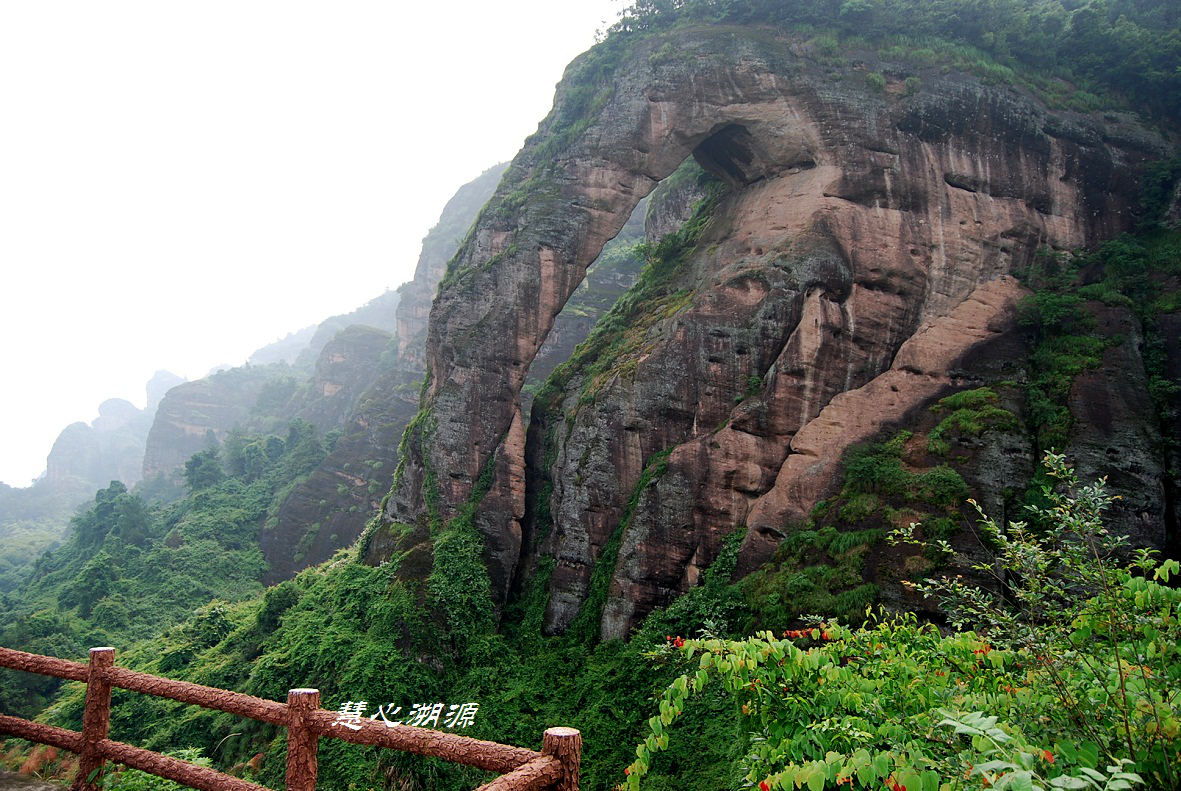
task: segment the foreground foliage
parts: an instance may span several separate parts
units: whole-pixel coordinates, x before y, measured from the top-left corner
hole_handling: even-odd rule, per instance
[[[955,627],[976,629],[946,635],[908,615],[879,614],[861,630],[825,622],[778,638],[767,632],[744,640],[700,639],[679,641],[655,655],[675,655],[691,666],[667,688],[627,774],[626,789],[636,789],[670,743],[670,726],[681,717],[688,702],[719,685],[737,703],[752,737],[738,765],[746,781],[762,790],[807,787],[812,791],[845,784],[929,791],[946,788],[1127,788],[1139,783],[1176,788],[1181,760],[1181,665],[1177,647],[1181,593],[1163,584],[1180,568],[1175,560],[1157,564],[1149,551],[1138,551],[1129,564],[1126,545],[1103,528],[1101,512],[1110,501],[1102,481],[1082,488],[1060,455],[1046,454],[1047,473],[1057,486],[1046,485],[1038,520],[1053,527],[1039,535],[1017,522],[1003,528],[981,514],[980,529],[998,549],[993,562],[976,568],[997,578],[994,590],[973,587],[954,577],[916,585],[916,592],[940,598]],[[896,540],[914,541],[912,531],[899,531]]]
[[[150,504],[116,480],[95,494],[93,505],[72,519],[70,536],[60,548],[37,559],[23,588],[0,596],[0,645],[53,656],[82,658],[89,647],[103,645],[126,646],[155,637],[170,626],[187,619],[205,646],[214,644],[228,633],[222,616],[226,603],[263,595],[260,579],[267,565],[258,544],[259,527],[283,490],[312,470],[327,450],[311,423],[296,420],[284,435],[243,439],[227,445],[225,461],[216,445],[193,456],[185,467],[190,496],[169,505]],[[29,716],[44,708],[61,683],[56,679],[0,671],[0,711]],[[193,650],[171,657],[163,672],[178,668],[193,657]]]

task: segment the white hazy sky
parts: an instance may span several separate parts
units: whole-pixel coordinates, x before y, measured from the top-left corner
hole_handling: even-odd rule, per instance
[[[411,278],[421,240],[455,189],[496,162],[511,158],[548,110],[565,65],[617,17],[622,0],[454,0],[443,2],[252,0],[17,0],[0,3],[0,364],[0,481],[23,487],[41,472],[56,434],[70,422],[94,420],[99,402],[116,396],[144,406],[144,383],[160,368],[196,380],[217,364],[240,364],[258,347],[331,315],[346,312]]]

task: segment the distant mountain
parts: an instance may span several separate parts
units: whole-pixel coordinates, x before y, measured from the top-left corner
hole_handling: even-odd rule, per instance
[[[310,372],[323,349],[338,332],[352,325],[365,325],[393,333],[396,327],[395,315],[401,295],[395,290],[389,290],[349,313],[336,315],[292,333],[254,352],[248,359],[248,365],[266,365],[276,363],[284,363],[305,372]]]
[[[132,485],[140,480],[147,437],[159,403],[168,389],[183,382],[183,378],[166,371],[158,371],[146,385],[147,405],[141,410],[124,399],[110,399],[99,405],[97,418],[90,423],[76,422],[62,430],[48,455],[45,473],[30,487],[20,489],[0,484],[0,593],[16,585],[29,563],[43,552],[58,545],[68,530],[70,519],[79,505],[92,498],[95,491],[116,480]]]
[[[249,356],[247,362],[251,365],[266,365],[274,363],[281,363],[292,364],[307,347],[320,325],[313,324],[291,333],[280,339],[259,349]]]

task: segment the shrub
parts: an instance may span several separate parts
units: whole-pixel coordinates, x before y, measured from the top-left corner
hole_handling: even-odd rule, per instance
[[[1115,562],[1126,547],[1102,527],[1101,512],[1111,500],[1101,482],[1081,488],[1061,456],[1046,454],[1046,505],[1038,516],[1054,527],[1040,538],[1014,522],[1004,531],[981,513],[981,528],[1000,550],[977,570],[998,576],[997,590],[976,589],[957,576],[913,587],[940,600],[956,627],[979,629],[945,635],[908,614],[873,613],[869,625],[855,631],[816,616],[809,628],[776,635],[767,631],[743,640],[689,639],[678,648],[685,672],[665,689],[622,787],[638,790],[655,754],[668,748],[672,727],[692,700],[719,686],[737,703],[750,736],[736,767],[748,787],[762,791],[850,786],[929,791],[956,788],[1127,788],[1143,782],[1175,788],[1181,753],[1181,715],[1174,690],[1181,685],[1181,656],[1177,647],[1181,592],[1164,585],[1181,567],[1174,559],[1158,565],[1149,551],[1138,551],[1131,566]],[[899,531],[898,540],[917,542],[912,531]],[[666,657],[674,649],[663,647],[652,655]]]

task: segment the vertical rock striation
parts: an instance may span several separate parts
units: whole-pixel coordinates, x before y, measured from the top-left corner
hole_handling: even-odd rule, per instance
[[[580,63],[573,64],[554,111],[518,156],[448,270],[431,311],[426,347],[428,384],[385,515],[391,523],[449,519],[473,502],[495,597],[505,601],[524,553],[536,550],[555,558],[546,623],[553,632],[568,628],[591,593],[591,571],[610,545],[613,561],[600,622],[603,636],[620,636],[654,607],[691,587],[716,556],[725,533],[747,524],[740,569],[763,563],[793,521],[802,519],[831,483],[843,449],[902,419],[948,387],[951,368],[1010,329],[1022,289],[1010,274],[1025,267],[1039,247],[1067,249],[1093,244],[1129,226],[1140,167],[1163,152],[1162,143],[1121,117],[1098,124],[1084,117],[1051,113],[1015,88],[991,86],[962,74],[930,75],[916,95],[874,91],[852,66],[837,70],[804,57],[799,47],[763,34],[685,30],[635,43],[587,108],[575,102]],[[619,341],[577,356],[534,413],[530,439],[522,415],[521,386],[556,317],[605,243],[619,231],[638,202],[690,155],[725,185],[700,221],[700,235],[670,269],[644,274],[620,311]],[[535,517],[553,527],[537,531],[538,548],[522,545]],[[527,514],[527,501],[546,513]]]

